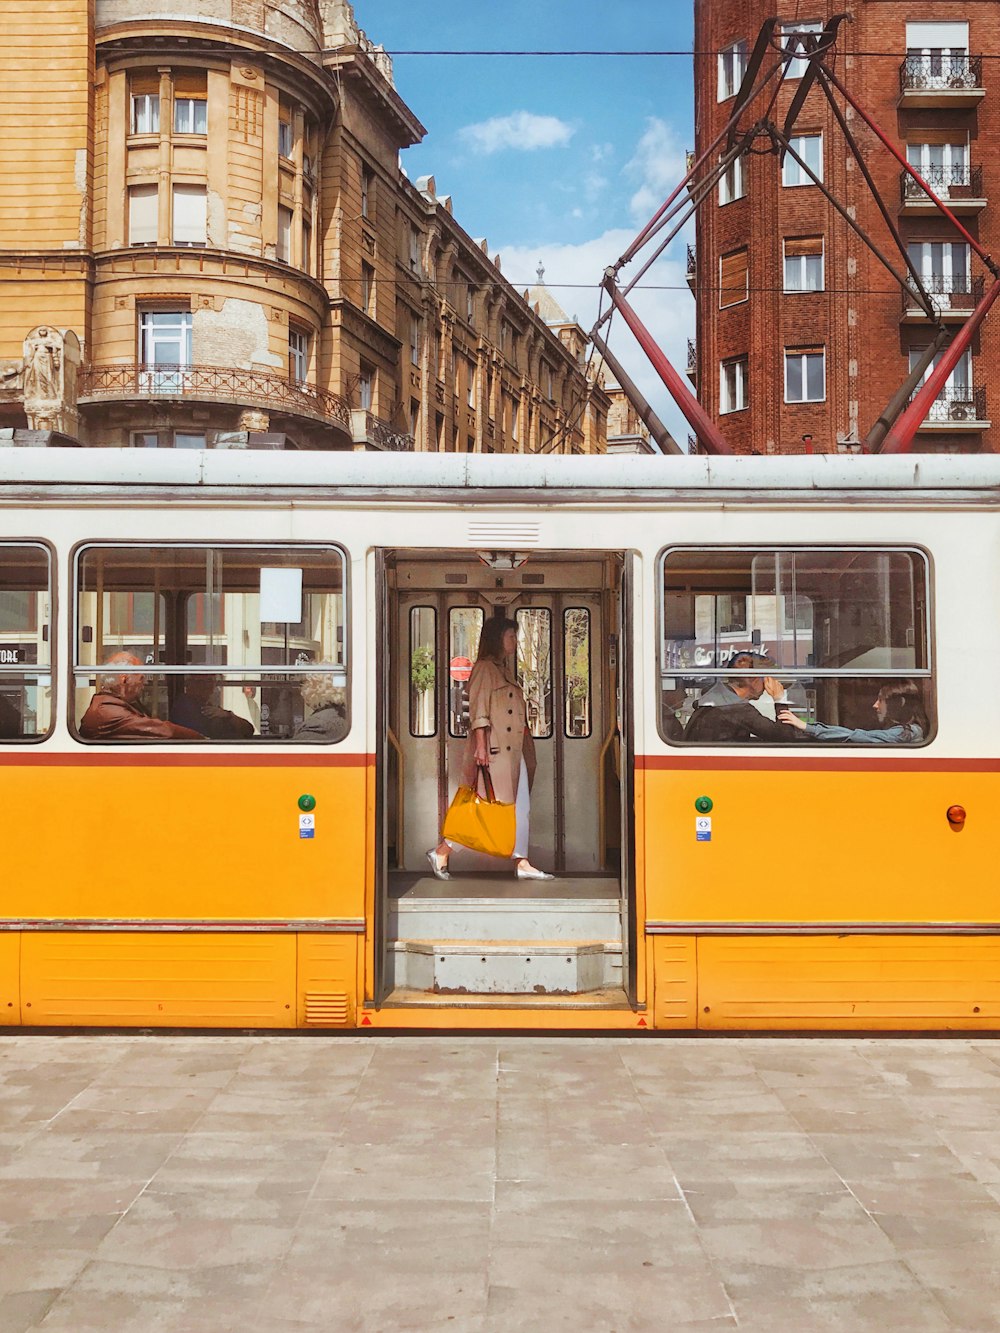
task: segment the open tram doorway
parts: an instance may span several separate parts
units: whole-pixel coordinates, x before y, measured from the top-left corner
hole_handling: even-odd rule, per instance
[[[620,552],[509,553],[398,550],[377,552],[379,596],[379,845],[373,999],[376,1004],[616,1007],[635,1003],[635,916],[632,865],[632,784],[629,557]],[[555,875],[548,881],[518,881],[510,863],[455,847],[451,854],[449,882],[435,879],[426,861],[459,780],[469,732],[467,683],[484,623],[500,610],[518,626],[517,676],[524,693],[537,762],[531,797],[529,860]]]

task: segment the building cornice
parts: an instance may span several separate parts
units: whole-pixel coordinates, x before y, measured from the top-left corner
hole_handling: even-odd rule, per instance
[[[345,47],[323,53],[323,67],[334,77],[350,81],[352,94],[364,103],[376,118],[389,121],[396,133],[396,138],[401,148],[419,144],[428,132],[395,90],[379,71],[366,53],[358,47]]]

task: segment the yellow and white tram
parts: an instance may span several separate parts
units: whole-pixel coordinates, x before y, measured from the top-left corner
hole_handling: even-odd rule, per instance
[[[0,905],[0,1021],[11,1026],[659,1030],[994,1028],[1000,1013],[1000,911],[997,904],[1000,695],[990,677],[1000,657],[1000,463],[988,458],[577,459],[7,450],[0,466],[0,768],[4,885]],[[456,852],[448,885],[428,877],[425,863],[453,789],[468,720],[462,689],[484,619],[500,607],[518,623],[518,666],[539,762],[532,798],[532,859],[555,873],[553,882],[517,884],[499,863]],[[918,687],[929,724],[907,740],[882,745],[860,736],[686,743],[687,719],[707,690],[748,675],[729,662],[742,649],[765,655],[799,717],[846,729],[872,728],[872,700],[893,680]],[[217,707],[243,720],[244,740],[90,739],[80,725],[109,657],[134,655],[147,713],[169,719],[188,680],[212,674]],[[326,739],[302,735],[304,677],[326,681],[344,724]]]

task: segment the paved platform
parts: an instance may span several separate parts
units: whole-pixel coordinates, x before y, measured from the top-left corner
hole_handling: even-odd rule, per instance
[[[988,1333],[1000,1327],[1000,1040],[687,1039],[83,1036],[0,1036],[0,1327],[4,1333],[228,1333],[555,1330],[674,1333],[963,1330]]]

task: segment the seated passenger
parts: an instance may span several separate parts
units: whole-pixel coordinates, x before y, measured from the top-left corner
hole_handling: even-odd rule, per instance
[[[873,705],[879,724],[876,729],[852,728],[820,723],[807,723],[787,710],[779,710],[780,722],[793,726],[810,738],[825,741],[870,744],[916,743],[928,736],[929,724],[923,705],[920,687],[913,679],[888,682],[881,688]]]
[[[184,691],[175,701],[170,713],[171,721],[194,730],[214,740],[235,740],[246,739],[254,735],[254,728],[251,722],[220,706],[214,699],[221,681],[218,675],[193,675],[186,678]]]
[[[683,706],[686,700],[686,689],[668,689],[661,692],[661,716],[662,732],[665,738],[671,741],[683,740],[684,726],[676,711]]]
[[[120,674],[104,671],[97,678],[95,694],[80,723],[79,732],[84,739],[97,740],[137,739],[144,740],[202,740],[201,734],[189,728],[150,717],[134,704],[145,686],[146,676],[141,674]],[[137,657],[127,652],[118,652],[103,663],[104,667],[142,665]]]
[[[795,731],[782,722],[766,718],[753,704],[766,692],[773,700],[781,699],[785,689],[778,680],[769,676],[734,677],[719,681],[698,700],[684,733],[683,741],[696,743],[717,742],[745,743],[753,739],[784,743],[797,739]],[[751,668],[758,662],[767,660],[757,654],[739,653],[731,659],[734,666]]]
[[[336,684],[333,676],[322,671],[302,677],[301,696],[304,704],[311,711],[294,733],[293,740],[320,743],[340,740],[348,733],[344,688]]]

